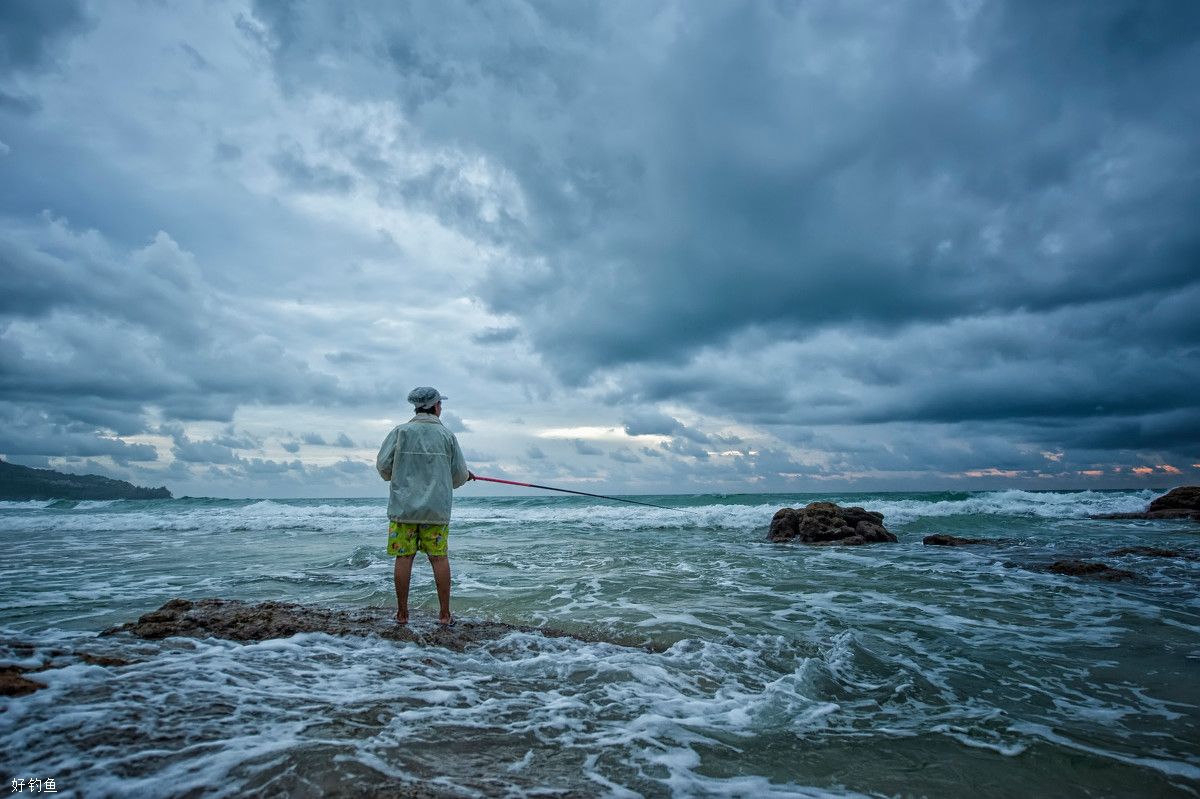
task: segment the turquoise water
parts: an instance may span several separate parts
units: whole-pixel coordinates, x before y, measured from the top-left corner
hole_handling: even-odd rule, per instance
[[[48,689],[7,701],[0,722],[1,777],[55,778],[61,795],[102,796],[382,793],[411,784],[452,795],[691,796],[1016,796],[1193,796],[1200,793],[1200,560],[1105,555],[1120,546],[1145,545],[1200,552],[1200,524],[1087,520],[1087,514],[1141,509],[1154,492],[1008,492],[644,497],[688,513],[572,498],[469,499],[457,503],[451,541],[455,612],[462,618],[489,619],[655,643],[662,652],[519,633],[460,652],[312,634],[246,646],[218,640],[143,642],[94,636],[178,596],[286,600],[337,606],[394,606],[381,500],[0,503],[0,540],[11,568],[0,592],[0,661],[53,667],[36,675]],[[773,511],[826,498],[878,510],[901,543],[860,548],[806,548],[763,541]],[[1038,568],[1065,557],[1097,559],[1138,573],[1134,581],[1102,583],[1048,574]],[[414,624],[430,623],[436,608],[429,568],[418,562],[413,583]],[[956,549],[921,546],[921,537],[936,532],[1007,539],[997,546]],[[88,665],[55,653],[67,650],[120,655],[138,662],[117,668]]]

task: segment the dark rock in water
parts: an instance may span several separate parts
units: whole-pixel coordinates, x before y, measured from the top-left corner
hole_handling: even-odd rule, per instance
[[[934,534],[925,537],[923,540],[923,545],[940,546],[995,545],[1008,542],[1002,539],[980,539],[966,538],[945,534]]]
[[[1166,494],[1151,501],[1147,512],[1156,512],[1176,510],[1185,510],[1200,513],[1200,486],[1184,486],[1173,489]]]
[[[376,636],[390,640],[443,647],[460,651],[473,644],[498,639],[513,632],[533,632],[547,637],[572,638],[587,642],[604,642],[656,651],[666,649],[639,642],[593,637],[553,629],[524,627],[497,622],[459,619],[452,628],[413,620],[407,625],[396,624],[393,608],[336,609],[273,601],[255,604],[214,598],[197,600],[173,599],[137,620],[105,630],[101,635],[108,636],[125,633],[148,639],[160,639],[172,636],[200,638],[211,637],[247,642],[289,637],[299,633],[321,633],[352,636]]]
[[[104,655],[97,655],[85,652],[76,654],[80,660],[91,665],[95,665],[105,667],[119,667],[129,665],[133,662],[119,657]]]
[[[829,502],[812,502],[802,509],[782,508],[773,515],[767,540],[774,542],[798,541],[802,543],[817,545],[856,545],[881,542],[897,542],[897,537],[882,527],[883,515],[856,507],[845,508]]]
[[[1173,489],[1166,494],[1151,501],[1144,512],[1105,514],[1091,515],[1092,519],[1149,519],[1172,520],[1189,520],[1200,521],[1200,486],[1184,486]]]
[[[1116,581],[1137,577],[1133,572],[1113,568],[1103,563],[1074,560],[1055,561],[1048,569],[1049,572],[1071,576],[1087,577],[1109,581]]]
[[[1188,552],[1177,551],[1145,546],[1136,546],[1117,549],[1108,553],[1109,556],[1121,556],[1136,555],[1152,557],[1179,558],[1189,560],[1195,560],[1200,558],[1197,554]]]
[[[14,666],[0,667],[0,696],[21,696],[29,694],[46,687],[43,683],[36,682],[23,676],[26,670]]]

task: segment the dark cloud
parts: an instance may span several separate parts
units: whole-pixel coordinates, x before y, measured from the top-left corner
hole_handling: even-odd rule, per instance
[[[189,463],[222,464],[231,464],[239,462],[240,458],[229,448],[216,443],[210,440],[192,441],[185,437],[171,448],[171,454],[177,460]]]
[[[11,93],[0,88],[0,112],[7,112],[22,115],[31,115],[41,108],[40,100],[35,97],[19,93]]]
[[[660,445],[662,449],[677,455],[701,459],[705,459],[709,458],[709,452],[703,447],[691,440],[677,436],[666,442],[664,442]]]
[[[86,17],[78,3],[17,1],[0,5],[0,172],[11,191],[0,204],[0,443],[28,459],[78,458],[157,485],[149,470],[191,487],[225,481],[241,490],[316,491],[378,481],[363,465],[320,469],[261,457],[265,436],[297,455],[302,440],[279,430],[324,423],[243,421],[285,406],[355,407],[357,421],[393,414],[363,403],[402,395],[401,373],[471,386],[454,394],[492,448],[529,446],[492,423],[523,412],[535,427],[621,424],[630,436],[664,436],[666,445],[602,448],[582,439],[555,444],[553,461],[533,445],[519,461],[545,474],[646,487],[812,487],[833,480],[903,479],[1062,475],[1199,462],[1200,231],[1197,227],[1200,108],[1200,6],[1120,0],[1040,6],[998,2],[853,6],[830,1],[675,6],[645,3],[488,5],[467,0],[354,9],[321,2],[258,2],[252,15],[191,17],[154,4]],[[131,438],[166,421],[176,460],[163,465]],[[370,432],[335,421],[317,443],[348,448]],[[113,57],[112,41],[134,19],[146,35]]]
[[[514,327],[497,327],[490,328],[472,335],[472,341],[479,344],[502,344],[510,342],[517,338],[520,332],[518,328]]]
[[[628,417],[624,424],[624,431],[631,436],[648,435],[663,435],[672,436],[677,435],[696,443],[709,443],[710,437],[702,432],[688,427],[673,417],[654,410],[639,410]]]
[[[250,402],[337,401],[337,380],[310,370],[306,363],[289,354],[278,340],[262,333],[208,284],[193,257],[162,232],[147,246],[126,253],[119,250],[94,231],[76,232],[64,222],[47,216],[34,226],[0,228],[0,261],[4,265],[6,290],[0,298],[0,401],[40,410],[55,426],[89,425],[101,440],[110,434],[129,435],[144,431],[152,410],[166,419],[231,421],[238,406]],[[54,437],[45,437],[44,455],[67,454],[54,449]],[[259,444],[245,439],[215,446],[243,448]]]
[[[572,442],[575,452],[580,455],[589,456],[603,455],[603,450],[581,439],[574,439]]]
[[[191,65],[196,69],[201,70],[212,70],[212,64],[198,51],[193,47],[185,42],[181,42],[179,46]]]
[[[42,70],[50,64],[56,52],[69,37],[86,29],[88,22],[80,0],[13,0],[0,4],[0,79],[8,72]]]
[[[649,435],[671,435],[683,426],[675,418],[660,412],[652,410],[643,410],[626,419],[623,430],[630,436]]]
[[[325,446],[326,442],[323,436],[316,432],[302,434],[300,437],[301,442],[307,444],[315,446]]]
[[[0,454],[6,456],[45,457],[51,455],[62,457],[88,457],[109,456],[117,465],[158,460],[158,451],[154,446],[139,443],[131,444],[115,437],[105,435],[91,425],[63,420],[57,420],[44,414],[10,406],[0,406]]]
[[[231,441],[229,436],[224,436],[195,440],[189,437],[181,424],[172,422],[161,425],[158,432],[170,436],[173,442],[171,453],[175,460],[187,464],[238,464],[244,462],[236,453],[230,443],[243,443],[239,441]]]
[[[214,155],[217,160],[225,162],[236,161],[241,158],[243,154],[242,150],[238,146],[224,142],[218,142],[214,148]]]
[[[271,164],[282,178],[294,189],[304,192],[324,193],[328,192],[345,194],[353,188],[354,180],[352,176],[321,163],[308,159],[300,145],[292,141],[284,141],[271,159]]]
[[[413,7],[387,18],[349,18],[315,4],[259,5],[259,18],[270,31],[278,75],[291,86],[322,85],[351,97],[397,96],[420,134],[483,156],[516,178],[528,214],[501,232],[525,266],[499,265],[477,289],[493,310],[519,318],[525,335],[562,379],[580,383],[606,369],[676,367],[752,328],[799,340],[826,329],[887,337],[912,325],[948,325],[960,318],[1021,312],[1039,315],[1131,296],[1164,297],[1197,281],[1200,233],[1192,222],[1200,190],[1178,167],[1198,162],[1200,103],[1189,78],[1200,69],[1200,11],[1186,4],[1064,3],[1049,12],[1002,3],[855,8],[834,4],[736,4],[689,10],[685,22],[661,6],[613,4],[569,12],[532,5],[518,20],[502,20],[469,4],[450,4],[434,18]],[[919,380],[920,364],[902,359],[877,366],[875,378],[912,389],[883,407],[830,388],[810,399],[830,418],[941,420],[1076,415],[1095,405],[1095,392],[1073,393],[1069,381],[1029,388],[1034,370],[1019,367],[947,382]],[[689,380],[661,373],[632,385],[649,401],[703,398],[724,410],[752,407],[768,422],[784,422],[797,407],[773,376],[743,378],[722,388],[703,375]],[[1188,402],[1179,388],[1197,373],[1186,361],[1160,392],[1146,385],[1147,404]],[[1112,335],[1094,338],[1079,367],[1106,376]],[[354,41],[359,55],[337,73],[317,73],[324,53],[346,53]],[[1137,391],[1112,385],[1112,407],[1126,413],[1138,404]],[[1006,353],[1001,342],[958,351],[986,361]],[[373,89],[357,79],[364,72],[379,76]],[[478,124],[498,117],[526,124]]]
[[[223,432],[212,439],[215,443],[234,449],[259,449],[262,445],[262,439],[246,431],[238,431],[231,424]]]
[[[327,353],[324,357],[331,363],[342,365],[368,363],[371,359],[363,354],[352,352],[338,351],[336,352]]]

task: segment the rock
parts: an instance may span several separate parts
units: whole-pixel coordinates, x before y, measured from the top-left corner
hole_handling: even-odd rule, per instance
[[[1091,515],[1091,519],[1149,519],[1172,520],[1189,520],[1200,521],[1200,486],[1184,486],[1173,489],[1166,494],[1151,501],[1144,512],[1103,514]]]
[[[883,515],[856,507],[845,508],[829,502],[812,502],[802,509],[782,508],[773,515],[767,541],[778,542],[797,541],[801,543],[820,545],[856,545],[881,542],[897,542],[897,538],[882,526]]]
[[[1200,514],[1200,486],[1184,486],[1173,489],[1166,494],[1151,501],[1148,508],[1148,512],[1154,512],[1178,510],[1184,510]]]
[[[454,627],[448,629],[430,622],[410,621],[409,625],[398,625],[394,619],[394,609],[380,608],[337,609],[274,601],[255,604],[241,601],[211,598],[195,600],[172,599],[156,610],[145,614],[136,621],[116,626],[102,632],[102,637],[126,633],[148,639],[160,639],[172,636],[201,638],[210,637],[246,642],[290,637],[298,633],[321,633],[351,636],[376,636],[390,640],[443,647],[460,652],[471,644],[498,639],[512,632],[535,632],[546,637],[571,638],[586,642],[604,642],[662,652],[666,646],[609,638],[593,637],[554,629],[525,627],[498,622],[459,619]]]
[[[1122,548],[1109,552],[1107,555],[1117,557],[1121,556],[1136,555],[1154,557],[1179,558],[1189,560],[1196,560],[1200,557],[1194,553],[1171,550],[1145,546],[1135,546]]]
[[[1137,577],[1133,572],[1113,568],[1103,563],[1074,560],[1064,560],[1053,563],[1048,569],[1049,572],[1063,575],[1094,578],[1109,581],[1116,581]]]
[[[104,655],[98,655],[84,652],[78,654],[78,658],[82,661],[91,665],[95,665],[105,667],[119,667],[129,665],[133,662],[119,657]]]
[[[923,539],[923,545],[940,546],[957,546],[978,545],[995,544],[1000,542],[994,539],[982,539],[966,538],[945,534],[932,534]]]
[[[25,670],[12,666],[0,667],[0,696],[21,696],[29,694],[46,687],[45,684],[28,679],[23,676]]]

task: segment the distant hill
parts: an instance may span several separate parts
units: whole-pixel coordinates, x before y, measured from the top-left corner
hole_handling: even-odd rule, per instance
[[[139,487],[127,482],[94,475],[73,475],[46,469],[36,469],[13,464],[0,460],[0,500],[15,501],[61,499],[87,500],[128,499],[172,499],[172,494],[166,487],[152,488]]]

